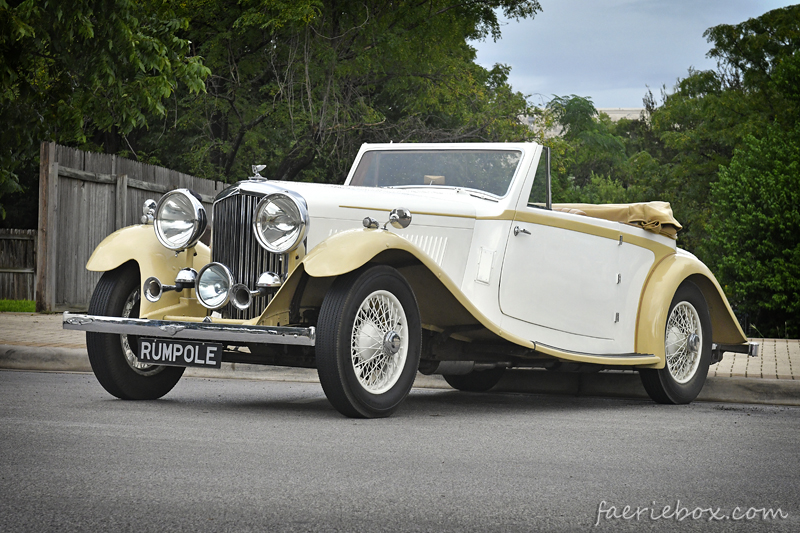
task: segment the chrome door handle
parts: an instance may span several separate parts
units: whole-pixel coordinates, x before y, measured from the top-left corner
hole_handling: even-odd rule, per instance
[[[528,230],[524,229],[521,229],[519,226],[515,226],[514,230],[513,231],[514,236],[517,236],[521,233],[529,235],[531,235],[531,234]]]

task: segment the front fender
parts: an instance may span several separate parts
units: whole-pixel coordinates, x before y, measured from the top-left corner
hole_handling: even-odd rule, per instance
[[[327,277],[338,276],[352,271],[364,265],[381,252],[392,249],[405,251],[413,255],[430,269],[442,275],[441,267],[409,241],[399,235],[389,231],[365,228],[350,230],[333,235],[315,247],[302,261],[306,273],[313,277]]]
[[[335,234],[319,244],[301,260],[262,314],[258,323],[262,325],[279,325],[289,320],[289,309],[293,304],[308,307],[319,307],[334,278],[354,271],[380,256],[380,262],[384,262],[402,270],[417,265],[422,270],[414,274],[409,280],[418,298],[434,293],[440,296],[439,303],[446,300],[454,304],[447,308],[448,313],[455,314],[462,320],[482,320],[490,324],[462,293],[457,286],[434,260],[408,240],[393,232],[374,229],[354,229]],[[462,306],[466,307],[475,319],[456,311]],[[420,302],[423,317],[430,306]],[[299,290],[299,299],[294,293]],[[424,290],[419,284],[425,284]]]
[[[696,284],[703,294],[708,305],[712,327],[712,342],[720,344],[742,344],[748,341],[718,282],[708,268],[696,258],[690,255],[670,254],[662,259],[651,272],[641,295],[636,332],[635,352],[656,354],[660,361],[654,368],[663,368],[665,364],[665,331],[668,311],[673,297],[679,286],[685,281],[690,281]]]
[[[110,271],[130,261],[135,261],[139,268],[141,283],[149,276],[155,276],[164,284],[173,284],[177,272],[183,268],[193,268],[198,270],[210,261],[210,249],[201,243],[176,255],[174,251],[165,248],[157,239],[152,225],[133,225],[116,231],[105,238],[96,248],[89,259],[86,266],[87,270],[101,272]],[[198,314],[205,315],[205,309],[194,302],[194,290],[188,293],[166,292],[158,302],[152,303],[145,299],[141,298],[140,316],[144,318],[158,318],[166,314]]]

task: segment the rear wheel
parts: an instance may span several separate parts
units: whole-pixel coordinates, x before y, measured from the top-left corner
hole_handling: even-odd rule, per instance
[[[699,394],[706,380],[711,357],[711,323],[707,304],[699,288],[691,282],[684,282],[677,291],[671,303],[666,324],[665,339],[666,365],[661,369],[643,369],[639,371],[642,382],[649,396],[658,403],[671,404],[683,404],[692,402]]]
[[[364,418],[385,417],[394,412],[410,391],[418,368],[421,349],[421,321],[415,297],[406,280],[393,268],[385,265],[359,270],[337,279],[325,297],[319,315],[317,330],[316,355],[319,378],[328,399],[337,410],[346,416]]]
[[[464,375],[454,375],[444,374],[443,377],[448,384],[455,389],[467,392],[483,392],[487,391],[496,385],[505,373],[505,367],[499,367],[494,369],[482,370],[476,370]]]
[[[96,377],[105,390],[118,398],[126,400],[148,400],[160,398],[169,392],[180,379],[184,371],[184,367],[171,367],[142,363],[135,357],[138,350],[138,337],[127,335],[87,332],[87,349],[91,366]],[[130,263],[108,272],[104,273],[94,290],[88,312],[92,315],[132,318],[139,318],[140,294],[138,265]]]

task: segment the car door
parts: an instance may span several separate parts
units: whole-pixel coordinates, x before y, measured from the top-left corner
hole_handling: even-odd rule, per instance
[[[499,304],[503,314],[528,323],[570,334],[615,341],[616,333],[615,325],[619,320],[617,309],[619,274],[619,234],[616,224],[600,221],[585,223],[571,220],[578,216],[552,212],[535,206],[517,211],[509,233],[501,273],[499,296]]]

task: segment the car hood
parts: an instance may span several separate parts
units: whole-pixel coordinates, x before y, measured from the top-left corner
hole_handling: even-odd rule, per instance
[[[393,208],[402,207],[410,210],[414,219],[413,224],[420,224],[450,227],[471,227],[477,214],[475,201],[486,202],[472,197],[468,192],[455,190],[393,189],[348,186],[302,182],[262,181],[252,180],[241,182],[217,196],[218,200],[238,191],[260,194],[288,191],[298,194],[305,200],[311,219],[347,220],[356,223],[352,227],[359,227],[364,217],[371,216],[383,224],[388,218],[388,214]]]

